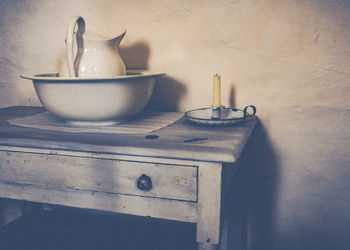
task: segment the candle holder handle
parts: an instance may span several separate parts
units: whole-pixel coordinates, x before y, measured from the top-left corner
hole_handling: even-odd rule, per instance
[[[256,112],[256,107],[253,105],[248,105],[250,106],[246,106],[243,110],[244,118],[246,118],[250,117],[255,116]],[[247,112],[249,111],[247,110],[252,109],[252,113]]]

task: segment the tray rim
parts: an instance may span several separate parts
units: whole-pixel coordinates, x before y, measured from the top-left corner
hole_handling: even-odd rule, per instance
[[[198,124],[213,125],[228,125],[240,122],[246,120],[255,116],[256,110],[255,106],[251,105],[247,106],[243,109],[222,107],[220,108],[230,110],[234,112],[241,112],[242,116],[241,117],[233,118],[216,119],[210,118],[212,119],[206,118],[202,118],[191,116],[190,113],[194,111],[207,110],[212,110],[212,107],[201,108],[195,109],[185,112],[185,118],[186,118],[190,121]],[[245,115],[246,111],[250,106],[253,110],[253,114],[249,114]]]

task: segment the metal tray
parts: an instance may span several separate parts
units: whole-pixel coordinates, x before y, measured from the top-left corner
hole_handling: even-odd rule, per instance
[[[256,112],[255,106],[249,105],[243,109],[239,109],[222,107],[220,108],[221,114],[219,118],[213,118],[213,108],[202,108],[189,111],[185,113],[185,117],[190,121],[194,123],[206,125],[230,125],[238,123],[255,116]],[[251,110],[251,113],[248,111]]]

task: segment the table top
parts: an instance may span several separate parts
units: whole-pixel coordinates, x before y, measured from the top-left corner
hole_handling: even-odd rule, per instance
[[[0,109],[0,144],[1,148],[20,147],[89,152],[153,157],[216,162],[229,162],[233,163],[237,161],[256,123],[256,117],[250,118],[241,123],[230,126],[207,126],[194,124],[183,117],[169,125],[151,132],[143,133],[128,133],[92,132],[84,130],[66,131],[60,131],[35,127],[27,127],[11,124],[8,120],[32,116],[46,111],[41,107],[17,106]]]

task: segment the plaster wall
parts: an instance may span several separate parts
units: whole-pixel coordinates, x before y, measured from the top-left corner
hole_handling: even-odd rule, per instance
[[[182,111],[211,105],[212,83],[213,74],[217,72],[222,76],[222,105],[241,107],[252,104],[257,107],[266,148],[262,150],[270,154],[263,165],[269,169],[262,175],[261,190],[254,195],[249,240],[250,249],[312,249],[350,249],[350,170],[350,77],[350,2],[346,0],[223,0],[219,1],[199,0],[154,1],[136,0],[106,0],[102,1],[66,0],[0,0],[0,107],[15,105],[40,105],[30,82],[19,78],[19,74],[57,72],[58,60],[64,53],[64,42],[66,25],[72,16],[79,14],[85,17],[88,29],[107,35],[115,35],[126,29],[127,33],[121,44],[121,53],[128,68],[144,68],[167,73],[166,77],[158,82],[150,104],[150,108]],[[267,229],[270,233],[269,237],[262,237]],[[273,193],[266,197],[266,192]]]

